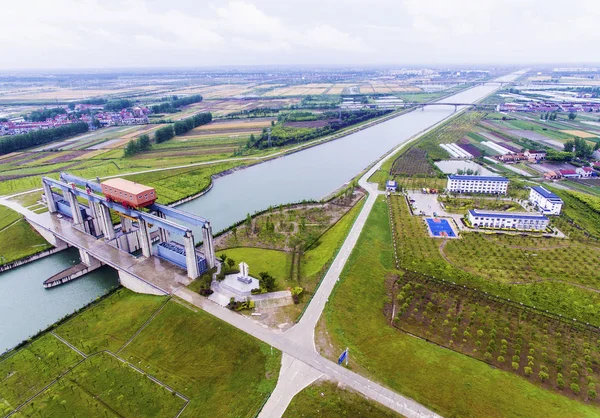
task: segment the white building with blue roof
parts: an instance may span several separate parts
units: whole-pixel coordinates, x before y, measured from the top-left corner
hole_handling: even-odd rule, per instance
[[[472,193],[495,194],[506,194],[509,182],[507,178],[499,176],[487,176],[465,175],[448,175],[447,191],[455,193]]]
[[[397,182],[393,180],[388,180],[386,183],[386,190],[389,192],[396,192],[398,188]]]
[[[548,190],[542,186],[535,186],[530,189],[529,201],[533,204],[537,206],[544,214],[549,215],[559,215],[561,211],[564,202],[555,194]]]
[[[544,215],[536,213],[520,212],[522,213],[488,211],[473,209],[468,211],[467,217],[472,226],[476,228],[507,229],[511,229],[529,231],[545,231],[549,224],[549,219]]]

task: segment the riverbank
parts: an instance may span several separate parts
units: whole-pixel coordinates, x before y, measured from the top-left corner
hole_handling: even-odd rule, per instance
[[[56,247],[46,250],[40,252],[36,254],[22,258],[18,260],[0,266],[0,273],[5,272],[32,262],[49,256],[61,251],[65,250],[70,247],[65,244],[64,246]]]

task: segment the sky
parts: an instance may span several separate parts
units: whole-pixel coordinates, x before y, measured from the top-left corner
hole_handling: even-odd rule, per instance
[[[26,0],[13,2],[3,9],[0,27],[0,69],[91,68],[239,66],[266,65],[353,66],[444,64],[600,63],[600,31],[596,28],[600,18],[600,0],[586,0],[570,3],[563,0],[255,0],[241,1],[161,0]]]

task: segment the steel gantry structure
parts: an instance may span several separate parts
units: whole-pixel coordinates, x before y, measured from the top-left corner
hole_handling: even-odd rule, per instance
[[[169,234],[174,234],[183,238],[183,250],[185,261],[178,264],[186,268],[188,277],[194,279],[201,274],[192,228],[173,222],[177,220],[202,228],[204,256],[208,269],[212,268],[217,264],[210,222],[205,218],[167,206],[155,203],[147,208],[150,212],[126,207],[99,194],[102,190],[99,182],[91,181],[62,172],[59,180],[46,177],[42,178],[44,193],[49,211],[53,213],[59,212],[61,204],[52,190],[53,187],[61,190],[69,208],[69,214],[75,226],[79,226],[87,233],[97,237],[102,236],[108,244],[113,244],[128,251],[140,249],[143,256],[149,257],[153,255],[150,231],[153,227],[158,228],[158,238],[160,242],[169,244]],[[110,213],[111,209],[118,213],[121,220],[121,233],[118,237],[112,222]],[[88,201],[87,209],[79,204],[78,198]],[[168,253],[171,246],[166,245],[162,254]],[[166,260],[173,261],[171,257],[166,256]],[[136,223],[137,229],[133,228]]]

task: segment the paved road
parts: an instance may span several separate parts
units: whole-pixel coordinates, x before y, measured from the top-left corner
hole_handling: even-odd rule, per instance
[[[181,288],[174,294],[182,299],[207,312],[283,352],[285,360],[284,368],[280,374],[278,387],[283,389],[274,391],[269,401],[261,413],[260,417],[274,417],[281,416],[290,401],[297,392],[323,374],[331,379],[342,383],[361,393],[365,396],[388,407],[407,417],[439,417],[439,416],[411,399],[402,396],[347,369],[321,356],[312,349],[304,347],[290,340],[282,333],[275,332],[268,327],[249,318],[238,314],[216,304],[186,288]],[[285,390],[285,385],[294,380],[293,390]],[[279,406],[273,406],[271,399],[275,400],[280,399]],[[267,415],[268,411],[272,411],[273,415]],[[295,378],[302,382],[294,382]]]
[[[391,151],[370,168],[359,180],[359,185],[367,191],[367,199],[361,211],[323,280],[301,319],[295,326],[284,333],[285,337],[299,346],[308,349],[317,354],[314,335],[315,327],[352,251],[356,244],[372,208],[376,201],[378,196],[385,193],[378,190],[378,185],[367,181],[383,164],[408,143],[415,140],[436,127],[463,112],[457,112],[448,118],[406,140]],[[285,364],[288,360],[284,358],[277,386],[261,412],[259,418],[281,417],[287,407],[284,402],[289,403],[297,393],[314,381],[315,372],[310,364],[306,362],[299,362],[290,367]],[[408,417],[436,416],[437,415],[410,399],[387,390],[387,398],[369,395],[369,388],[376,384],[364,378],[366,387],[362,387],[358,382],[350,386],[372,399]],[[336,378],[336,372],[348,370],[336,365],[334,374],[324,373],[327,378]],[[343,383],[346,381],[337,379]]]

